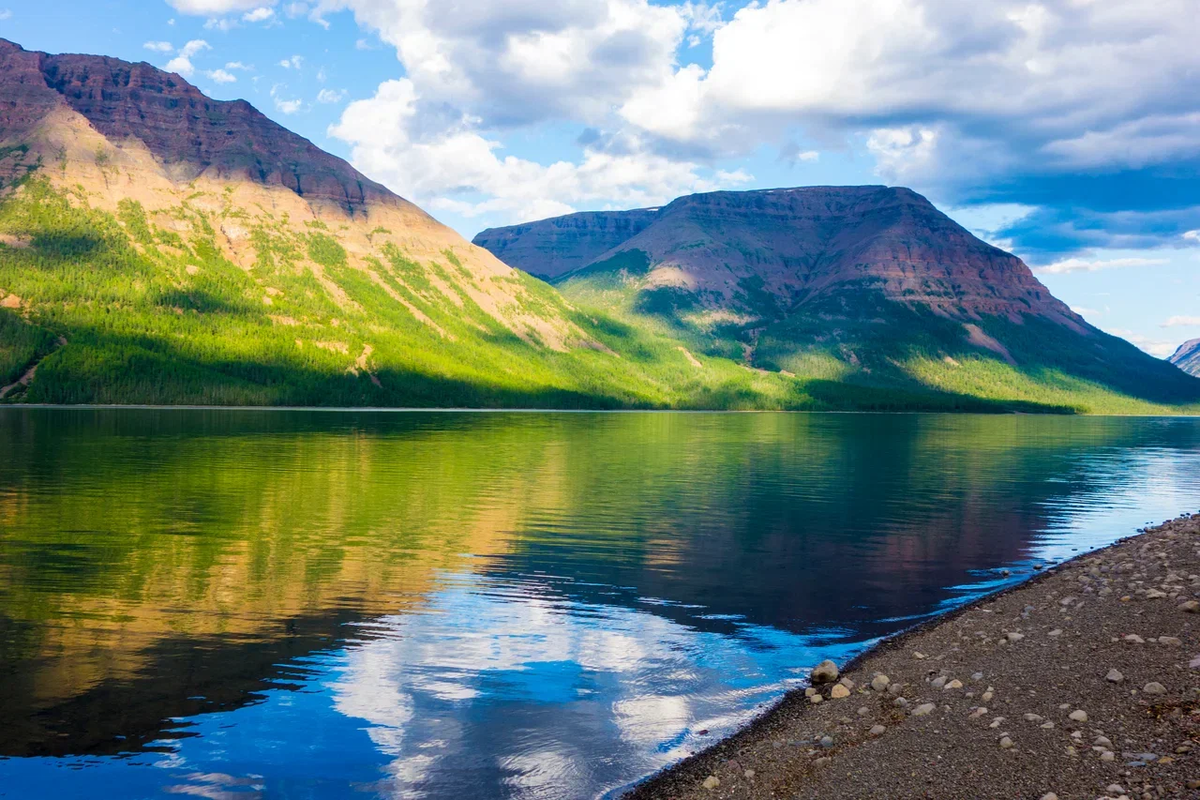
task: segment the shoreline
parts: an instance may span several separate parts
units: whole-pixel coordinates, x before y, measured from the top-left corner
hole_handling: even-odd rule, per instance
[[[1200,797],[1200,612],[1200,606],[1183,608],[1200,596],[1200,516],[1184,515],[1051,566],[1023,581],[919,623],[863,651],[841,667],[838,682],[790,690],[776,704],[724,739],[612,795],[627,800],[686,797],[1038,798]]]

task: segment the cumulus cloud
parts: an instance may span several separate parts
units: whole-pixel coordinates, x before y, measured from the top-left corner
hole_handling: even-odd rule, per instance
[[[205,74],[209,79],[219,84],[226,84],[236,82],[237,78],[227,70],[221,69],[214,70],[206,71]]]
[[[578,204],[616,204],[620,207],[657,205],[685,193],[739,185],[752,179],[744,172],[717,173],[706,179],[696,163],[667,158],[641,149],[637,141],[596,140],[585,146],[581,162],[560,161],[547,165],[501,153],[502,144],[476,129],[468,116],[444,125],[429,127],[415,83],[407,78],[383,83],[373,98],[352,102],[328,133],[351,144],[354,164],[400,193],[438,210],[448,210],[468,217],[495,213],[508,220],[540,218],[572,212]]]
[[[259,6],[244,14],[242,18],[243,22],[253,23],[269,21],[275,17],[275,13],[274,9],[264,6]]]
[[[301,55],[294,55],[289,58],[285,58],[279,62],[279,66],[288,69],[300,69],[303,63],[304,59]]]
[[[1164,328],[1183,327],[1200,327],[1200,316],[1180,316],[1176,315],[1169,318],[1160,325]]]
[[[1131,257],[1102,260],[1090,260],[1083,258],[1073,257],[1058,261],[1042,267],[1034,268],[1034,273],[1045,275],[1079,272],[1093,272],[1102,270],[1135,267],[1142,267],[1159,266],[1169,263],[1167,259]]]
[[[168,62],[165,69],[170,72],[174,72],[184,77],[189,77],[193,75],[195,70],[192,60],[196,55],[206,50],[210,50],[211,46],[204,40],[197,39],[187,42],[178,52],[175,58]]]
[[[345,90],[322,89],[318,94],[317,99],[318,103],[329,104],[338,103],[347,95]]]
[[[270,89],[270,94],[275,108],[281,113],[287,115],[291,115],[304,110],[304,104],[302,100],[288,97],[285,95],[286,85],[280,84],[276,84]]]
[[[174,52],[174,47],[170,42],[162,41],[148,41],[143,44],[144,49],[150,50],[154,52],[165,53],[170,53]]]

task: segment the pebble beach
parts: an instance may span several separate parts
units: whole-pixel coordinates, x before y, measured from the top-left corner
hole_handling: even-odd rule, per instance
[[[1184,516],[1042,572],[1022,584],[895,637],[840,668],[831,662],[813,666],[808,689],[795,691],[745,729],[634,787],[625,798],[1027,798],[1046,800],[1077,798],[1200,798],[1200,516]]]

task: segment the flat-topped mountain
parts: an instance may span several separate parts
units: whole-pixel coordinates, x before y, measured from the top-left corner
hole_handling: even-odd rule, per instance
[[[655,211],[584,213],[484,232],[475,240],[516,266],[550,277],[569,299],[681,338],[705,354],[740,360],[749,368],[920,390],[931,388],[975,394],[994,384],[1049,385],[1089,390],[1100,386],[1132,396],[1185,399],[1196,397],[1200,385],[1124,341],[1100,332],[1050,293],[1019,258],[979,239],[910,189],[884,186],[822,187],[726,192],[684,196]],[[594,252],[624,230],[630,235],[600,254]],[[575,268],[562,273],[553,261]]]
[[[1200,377],[1200,339],[1193,339],[1182,344],[1169,359],[1170,362],[1189,374]]]
[[[628,241],[654,222],[661,209],[638,209],[613,212],[583,212],[510,227],[487,229],[474,236],[473,243],[490,251],[506,263],[541,278],[550,280],[585,266],[604,254]]]

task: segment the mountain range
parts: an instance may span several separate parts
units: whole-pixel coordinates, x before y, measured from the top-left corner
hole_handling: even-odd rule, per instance
[[[213,101],[176,73],[105,57],[37,53],[0,39],[0,399],[5,402],[391,406],[1053,410],[1130,412],[1196,410],[1200,405],[1200,381],[1095,328],[1054,298],[1018,258],[980,241],[908,188],[820,187],[691,195],[657,209],[585,213],[482,232],[472,245],[409,202],[240,101]]]
[[[1182,344],[1168,360],[1182,370],[1192,375],[1200,377],[1200,339],[1193,339]]]

